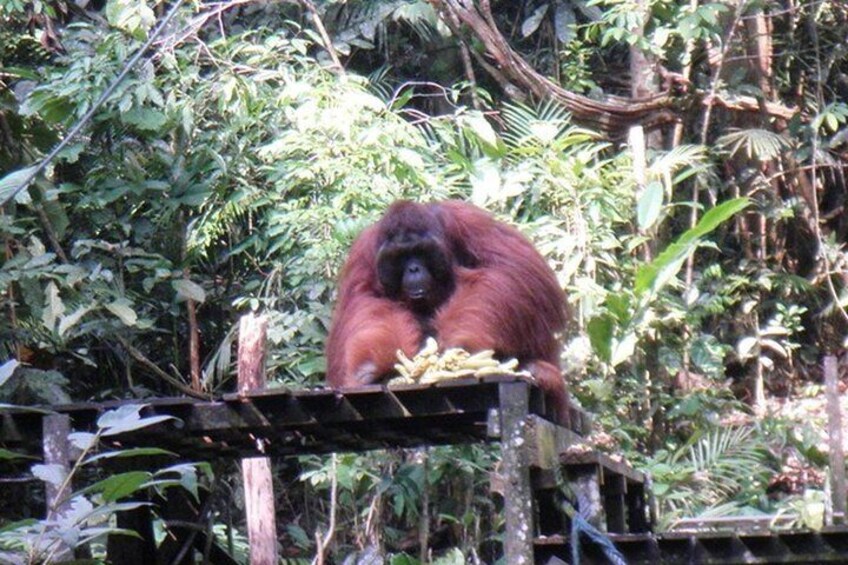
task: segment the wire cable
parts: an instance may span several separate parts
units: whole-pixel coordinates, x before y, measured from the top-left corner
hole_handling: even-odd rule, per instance
[[[85,114],[78,121],[68,134],[54,148],[0,204],[0,208],[5,206],[30,184],[67,145],[74,139],[93,117],[100,107],[113,93],[162,32],[184,2],[184,0],[177,0],[159,24],[150,34],[147,40],[127,62],[122,70]]]

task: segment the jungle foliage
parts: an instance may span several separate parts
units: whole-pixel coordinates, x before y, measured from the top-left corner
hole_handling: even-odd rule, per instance
[[[273,3],[248,0],[180,6],[173,21],[80,133],[26,190],[15,192],[28,173],[88,111],[173,4],[134,0],[84,2],[0,0],[0,223],[2,238],[0,356],[0,402],[24,404],[232,391],[238,315],[254,309],[269,316],[269,377],[277,384],[301,388],[322,383],[324,344],[338,269],[355,235],[395,199],[467,198],[519,226],[549,260],[567,293],[573,318],[562,360],[574,397],[596,416],[593,446],[624,455],[652,475],[663,525],[688,515],[794,512],[805,525],[820,525],[823,414],[798,418],[778,410],[784,399],[820,393],[820,359],[848,347],[848,229],[846,169],[848,122],[848,6],[839,0],[792,2],[780,0],[532,0],[492,3],[493,22],[516,58],[498,66],[487,54],[493,31],[460,24],[462,6],[453,1],[367,0]],[[338,517],[331,551],[337,559],[375,549],[404,564],[431,556],[447,563],[488,561],[497,553],[502,516],[488,494],[487,475],[498,455],[489,448],[465,447],[408,453],[344,454],[280,462],[280,520],[286,557],[311,557],[332,513]],[[622,104],[635,93],[664,99],[645,119],[647,156],[633,152],[626,127],[603,129],[574,110],[581,104]],[[94,491],[86,495],[107,514],[118,499]],[[423,548],[416,533],[424,520],[431,535]],[[0,547],[15,549],[16,538],[0,537]]]

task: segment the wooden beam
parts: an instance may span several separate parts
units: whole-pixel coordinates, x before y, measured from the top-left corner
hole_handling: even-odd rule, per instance
[[[530,466],[536,469],[550,471],[560,465],[560,459],[572,445],[579,443],[581,438],[570,430],[552,423],[537,415],[531,415],[527,417],[528,427],[528,461]]]

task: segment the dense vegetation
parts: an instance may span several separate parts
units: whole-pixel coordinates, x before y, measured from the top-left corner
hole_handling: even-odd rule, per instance
[[[477,26],[466,4],[447,0],[366,0],[277,3],[243,1],[177,6],[176,16],[86,126],[25,191],[14,192],[29,172],[89,110],[173,5],[134,0],[82,2],[0,0],[0,230],[2,237],[0,356],[0,401],[19,405],[232,390],[235,329],[241,312],[260,310],[270,317],[270,375],[276,383],[299,387],[321,384],[326,333],[337,270],[353,237],[395,199],[467,198],[519,226],[548,258],[569,297],[573,319],[562,360],[575,398],[597,416],[592,444],[625,456],[652,475],[664,526],[685,515],[794,512],[807,527],[822,524],[822,414],[805,415],[781,409],[786,398],[819,396],[821,356],[845,351],[848,326],[846,135],[848,131],[848,7],[841,1],[794,2],[787,0],[543,0],[479,3]],[[287,557],[312,556],[329,520],[329,489],[337,491],[337,529],[331,549],[338,559],[368,547],[423,556],[415,530],[428,520],[432,553],[448,562],[488,559],[497,549],[501,518],[488,493],[486,474],[498,455],[487,448],[469,448],[411,453],[348,455],[280,462],[280,523]],[[646,158],[627,143],[629,126],[646,127]],[[236,480],[230,468],[217,468],[218,485]],[[647,101],[633,112],[632,95]]]

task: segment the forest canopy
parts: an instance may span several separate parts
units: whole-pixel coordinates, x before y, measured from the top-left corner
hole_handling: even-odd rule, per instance
[[[324,347],[339,268],[355,236],[397,199],[465,199],[485,208],[526,233],[554,269],[572,310],[562,361],[573,398],[596,417],[592,445],[622,455],[652,475],[664,525],[684,516],[734,512],[774,513],[819,504],[823,490],[822,411],[798,412],[796,399],[822,399],[822,356],[838,353],[844,376],[848,343],[848,183],[848,5],[841,1],[732,0],[385,0],[175,3],[140,0],[0,1],[0,225],[4,252],[0,274],[0,403],[30,404],[175,395],[214,396],[234,389],[234,344],[240,314],[259,310],[269,318],[269,377],[278,386],[305,387],[323,384]],[[314,531],[328,522],[324,499],[332,485],[344,493],[335,550],[341,557],[374,541],[368,511],[383,513],[381,547],[397,554],[414,546],[404,534],[424,514],[448,532],[432,543],[437,552],[486,553],[501,522],[487,498],[483,472],[497,455],[478,447],[431,454],[428,476],[410,456],[346,455],[331,464],[344,478],[334,483],[327,458],[303,458],[284,503],[285,542],[294,558],[315,553]],[[82,129],[22,191],[24,179],[91,109]],[[427,488],[436,513],[416,506]],[[127,64],[157,29],[137,65]]]

